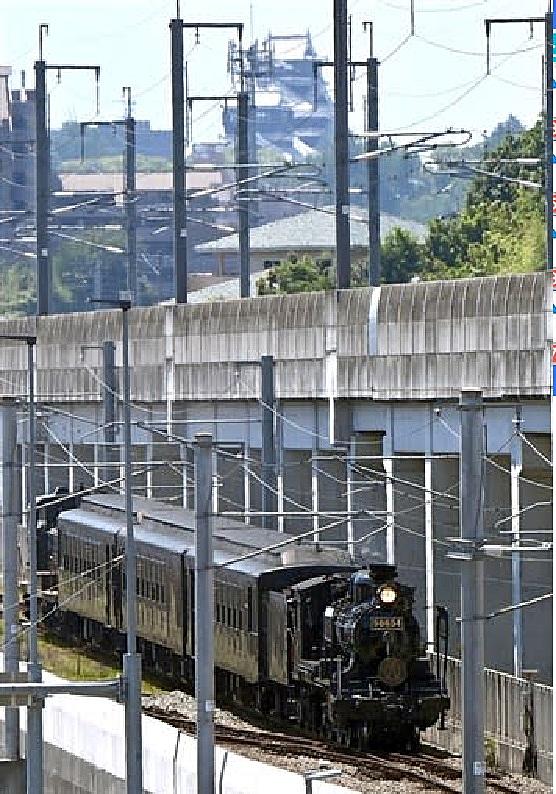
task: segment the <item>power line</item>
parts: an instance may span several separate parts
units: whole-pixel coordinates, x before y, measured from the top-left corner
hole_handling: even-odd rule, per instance
[[[415,38],[422,41],[430,46],[459,55],[485,58],[485,51],[475,51],[459,49],[443,43],[441,42],[436,42],[425,37],[420,34],[415,34]],[[493,52],[492,55],[497,56],[507,56],[511,57],[515,55],[540,49],[544,46],[541,42],[527,47],[521,47],[515,50],[509,51],[505,51]]]
[[[539,450],[535,446],[521,431],[517,431],[517,434],[522,440],[530,449],[551,468],[553,467],[552,461],[548,458]]]

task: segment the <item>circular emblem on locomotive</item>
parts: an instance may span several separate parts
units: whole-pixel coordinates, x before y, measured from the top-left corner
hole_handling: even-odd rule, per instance
[[[398,686],[404,682],[407,676],[407,666],[405,661],[397,657],[387,657],[379,663],[377,674],[379,679],[385,684],[392,687]]]

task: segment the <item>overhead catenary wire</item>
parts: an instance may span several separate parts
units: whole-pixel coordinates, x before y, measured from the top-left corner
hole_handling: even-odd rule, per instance
[[[4,651],[11,643],[18,642],[21,638],[47,620],[69,602],[78,597],[88,588],[96,584],[96,581],[88,581],[78,590],[59,602],[51,609],[35,621],[30,622],[11,637],[3,642],[0,648]],[[99,566],[96,566],[94,570],[98,568],[104,567],[109,570],[119,564],[125,559],[125,555],[120,555],[107,562],[103,563]],[[88,572],[84,572],[81,576],[86,576]]]
[[[531,606],[551,598],[553,597],[553,593],[549,592],[535,598],[520,602],[519,604],[513,604],[493,611],[482,616],[482,620],[489,620],[497,617],[526,607]],[[456,621],[458,622],[462,622],[462,618],[457,616]]]
[[[553,464],[551,460],[544,455],[521,431],[517,431],[517,434],[526,445],[542,460],[550,467],[552,468]]]
[[[552,490],[552,486],[546,483],[542,483],[520,475],[520,481],[527,483],[540,488]],[[456,439],[460,440],[460,436],[440,414],[436,418]],[[490,465],[510,476],[511,472],[487,455],[483,457]],[[497,454],[506,446],[507,446],[514,436],[516,431],[514,431],[508,440],[498,449]]]

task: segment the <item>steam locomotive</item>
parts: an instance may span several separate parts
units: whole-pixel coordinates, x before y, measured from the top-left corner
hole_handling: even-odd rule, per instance
[[[435,672],[424,650],[413,608],[413,589],[399,582],[394,565],[370,565],[358,571],[343,552],[327,550],[320,544],[297,544],[284,550],[269,550],[285,536],[220,517],[213,518],[215,602],[214,624],[216,693],[221,702],[232,701],[349,746],[417,749],[420,732],[443,718],[449,703],[444,682],[447,653],[447,614],[438,610]],[[125,535],[124,499],[118,496],[96,495],[58,514],[55,533],[45,520],[40,528],[51,540],[50,564],[56,568],[58,583],[58,630],[97,646],[124,651],[126,626]],[[134,501],[137,563],[138,641],[144,666],[190,685],[194,681],[195,623],[194,512],[136,497]],[[237,561],[248,553],[262,550],[261,554]]]

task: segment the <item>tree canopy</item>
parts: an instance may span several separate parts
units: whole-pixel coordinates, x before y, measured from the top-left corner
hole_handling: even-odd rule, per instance
[[[266,272],[257,282],[257,295],[268,295],[284,293],[294,293],[315,291],[333,288],[333,282],[328,271],[319,267],[310,257],[306,256],[299,259],[293,256]]]

